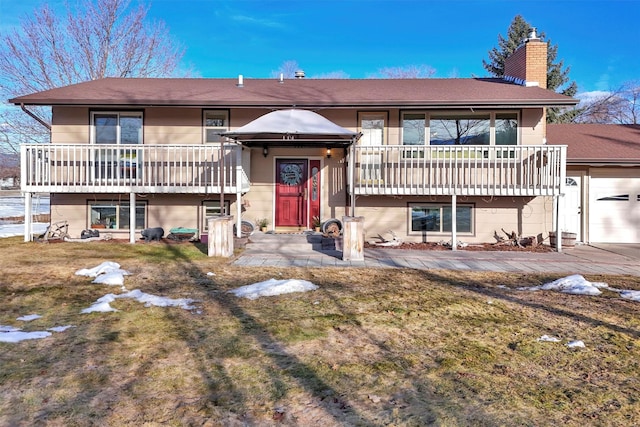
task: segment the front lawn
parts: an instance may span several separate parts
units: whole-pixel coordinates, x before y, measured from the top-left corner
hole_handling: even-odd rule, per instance
[[[252,268],[231,266],[228,260],[207,257],[201,247],[192,244],[62,243],[22,243],[19,238],[0,239],[0,325],[28,332],[70,326],[45,338],[0,344],[0,425],[92,426],[97,425],[257,425],[334,426],[352,425],[441,426],[560,425],[640,425],[640,302],[622,299],[618,293],[606,290],[599,296],[572,295],[549,291],[524,291],[517,288],[544,284],[561,276],[388,269],[327,268]],[[234,288],[270,279],[304,279],[320,287],[316,290],[248,300],[228,293]],[[117,299],[109,305],[119,311],[80,313],[104,295],[135,290],[170,299],[194,299],[193,308],[150,306],[133,299]],[[124,287],[92,284],[90,278],[73,274],[79,269],[93,267],[105,261],[114,261],[133,274],[124,277]],[[605,282],[618,289],[640,290],[640,277],[586,276],[589,281]],[[30,313],[42,316],[30,321],[15,320]],[[581,340],[585,347],[567,347],[571,340]],[[539,340],[543,335],[558,338],[559,342]]]

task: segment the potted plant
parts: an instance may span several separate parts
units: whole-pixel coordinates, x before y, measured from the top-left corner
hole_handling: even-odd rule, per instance
[[[266,218],[258,218],[260,219],[256,219],[256,224],[260,229],[262,232],[266,232],[269,224],[269,220]]]
[[[320,218],[319,216],[315,216],[312,218],[313,228],[314,228],[316,232],[320,232],[321,224]]]

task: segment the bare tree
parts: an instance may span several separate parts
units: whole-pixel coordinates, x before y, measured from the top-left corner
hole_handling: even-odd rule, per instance
[[[148,23],[146,17],[149,7],[141,4],[135,8],[129,8],[131,0],[79,0],[74,9],[67,5],[66,15],[57,16],[46,4],[24,18],[19,28],[11,29],[0,35],[0,95],[4,101],[12,97],[85,81],[109,77],[157,77],[173,75],[176,71],[184,51],[170,39],[167,27],[161,22]],[[14,108],[2,108],[0,121],[8,132],[14,147],[23,142],[48,142],[48,132],[27,115]],[[50,123],[50,109],[38,108],[33,111],[46,121]]]
[[[271,77],[278,78],[282,75],[286,79],[290,79],[295,78],[296,71],[300,71],[301,69],[297,61],[295,60],[286,60],[280,65],[278,69],[271,72]]]
[[[379,71],[374,75],[382,78],[393,79],[406,79],[429,78],[433,77],[437,73],[435,69],[427,65],[409,65],[411,66],[399,67],[388,67],[377,70]]]
[[[575,122],[585,123],[620,124],[640,124],[640,81],[633,81],[627,82],[621,87],[615,91],[605,92],[584,101],[577,107]]]

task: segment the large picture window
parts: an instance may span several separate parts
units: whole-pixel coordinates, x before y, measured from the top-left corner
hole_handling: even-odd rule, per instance
[[[430,118],[430,145],[490,145],[490,119],[489,114],[469,116],[465,115],[445,114],[447,115],[432,114]]]
[[[451,232],[452,224],[452,209],[451,205],[439,204],[412,204],[410,207],[410,218],[411,226],[410,231],[414,233],[419,232],[427,232],[440,233]],[[457,213],[456,226],[457,232],[470,234],[473,233],[473,205],[457,205]]]
[[[449,112],[443,113],[435,112],[431,113],[421,112],[403,112],[401,127],[402,131],[401,140],[402,145],[411,146],[438,145],[458,145],[475,146],[498,145],[518,145],[518,114],[514,112]]]
[[[89,228],[96,229],[113,229],[128,230],[130,223],[130,205],[128,202],[108,201],[93,201],[89,203]],[[140,230],[146,228],[146,211],[147,201],[136,202],[135,221],[135,229]]]

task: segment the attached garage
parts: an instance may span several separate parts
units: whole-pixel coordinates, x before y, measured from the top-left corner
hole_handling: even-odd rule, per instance
[[[589,202],[588,225],[590,242],[609,243],[635,243],[640,242],[640,178],[637,170],[611,169],[592,169],[589,185]]]
[[[547,128],[547,142],[553,145],[567,145],[567,185],[565,197],[561,204],[562,209],[560,221],[569,231],[577,232],[578,238],[587,243],[619,243],[636,244],[640,243],[640,125],[574,124],[550,124]]]

